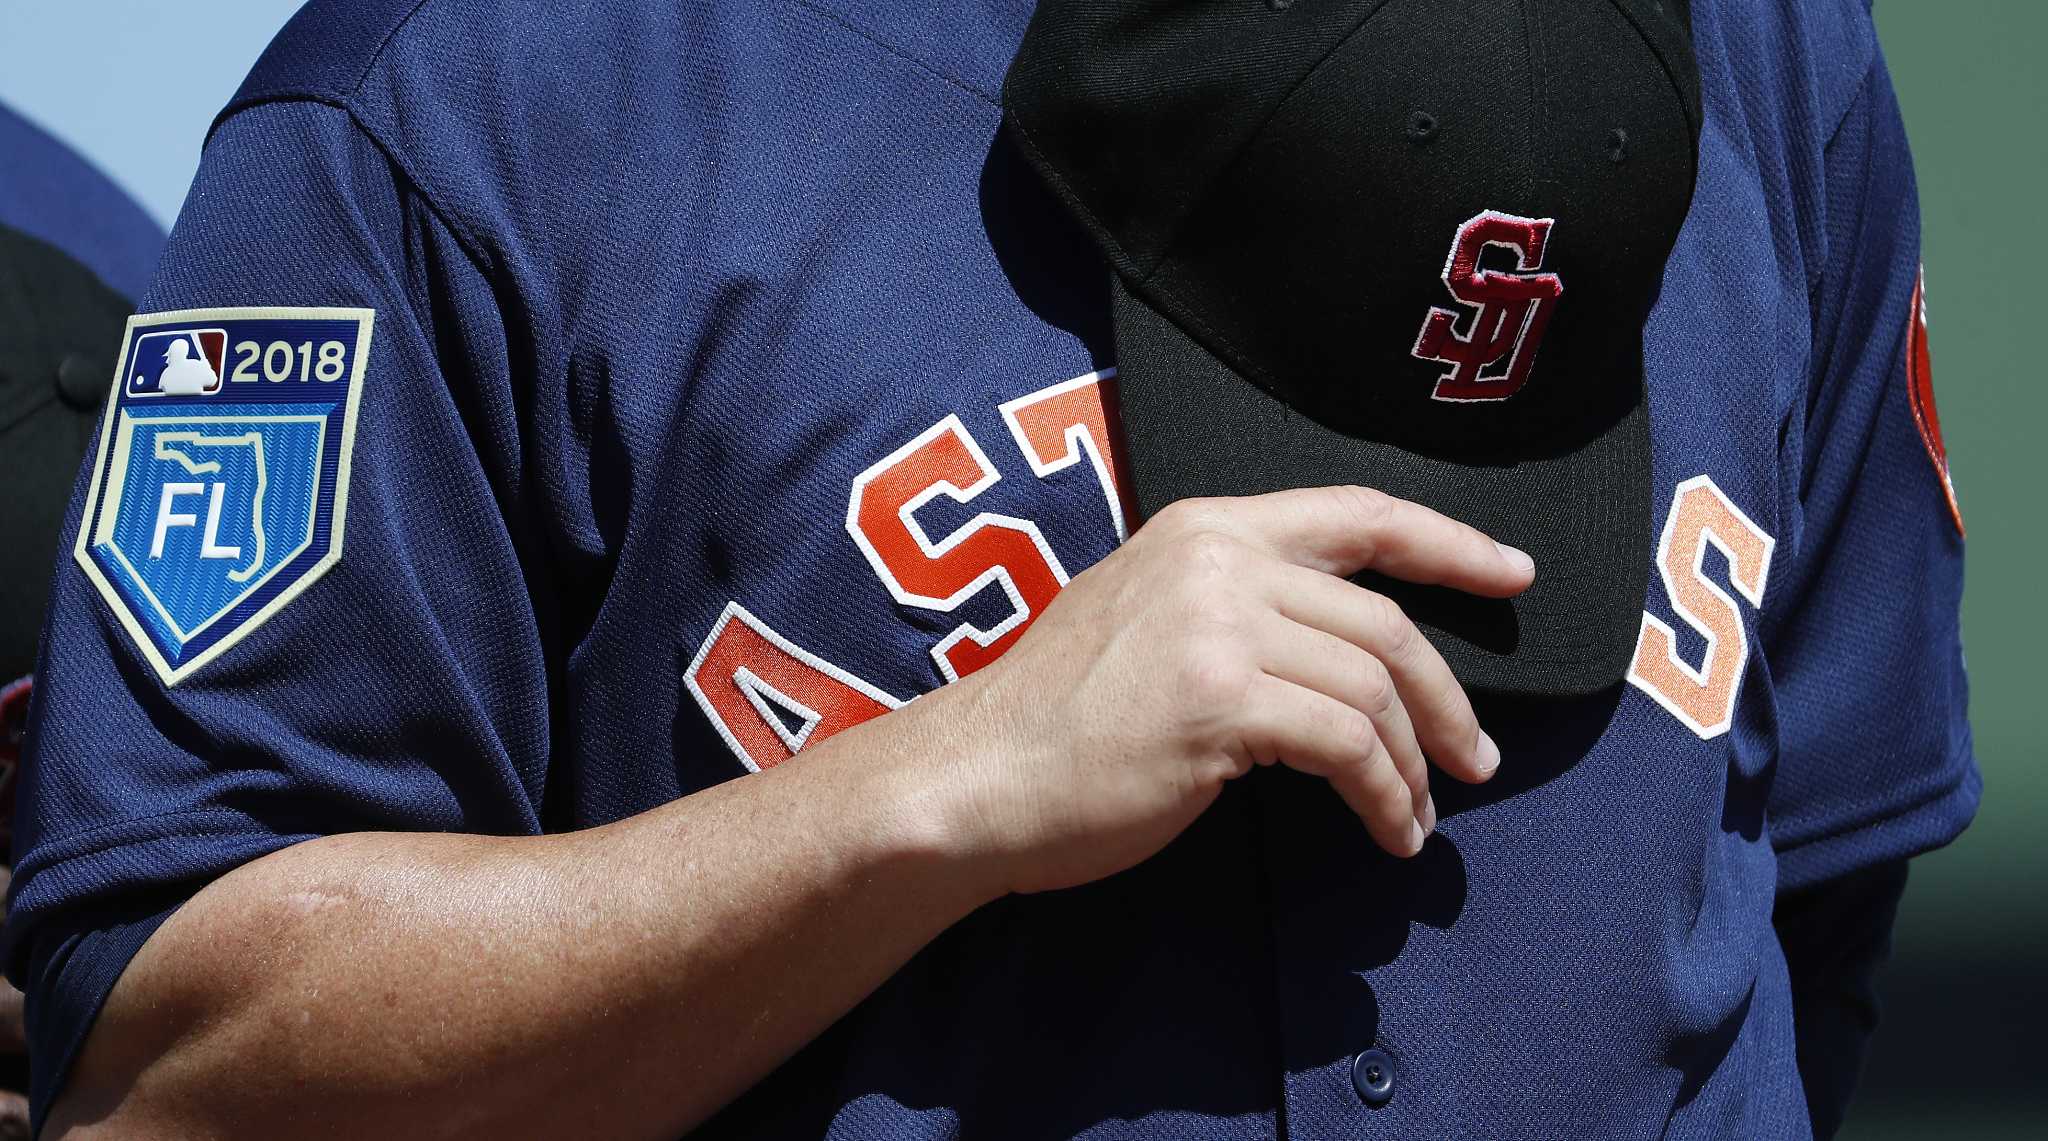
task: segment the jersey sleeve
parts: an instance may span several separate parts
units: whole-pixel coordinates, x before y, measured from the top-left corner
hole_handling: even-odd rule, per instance
[[[38,1118],[62,1082],[106,995],[143,942],[187,897],[236,866],[307,838],[363,830],[432,830],[503,834],[538,832],[548,739],[547,667],[512,502],[518,465],[505,320],[482,262],[343,108],[286,100],[245,108],[219,125],[142,310],[152,312],[233,307],[374,310],[347,462],[339,561],[204,665],[168,684],[69,549],[86,506],[86,474],[74,490],[36,684],[4,949],[9,973],[27,992]]]
[[[1812,292],[1815,348],[1799,466],[1797,554],[1764,627],[1780,743],[1778,766],[1767,809],[1783,890],[1792,890],[1946,844],[1971,820],[1981,791],[1966,714],[1967,686],[1959,631],[1963,564],[1961,517],[1955,512],[1927,374],[1921,289],[1918,206],[1904,130],[1887,70],[1879,56],[1823,155],[1824,258]]]

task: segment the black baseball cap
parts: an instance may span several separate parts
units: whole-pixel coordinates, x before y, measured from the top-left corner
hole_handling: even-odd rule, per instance
[[[1354,482],[1425,504],[1532,554],[1536,585],[1510,602],[1364,577],[1403,605],[1469,688],[1557,696],[1593,693],[1621,680],[1637,636],[1650,566],[1650,437],[1640,335],[1692,196],[1700,118],[1698,83],[1683,6],[1666,0],[1042,0],[1003,86],[1008,134],[1099,245],[1110,267],[1125,461],[1141,518],[1180,498]]]
[[[0,482],[7,490],[0,498],[0,685],[29,672],[33,665],[66,507],[115,367],[111,357],[132,304],[64,250],[13,227],[0,224]]]

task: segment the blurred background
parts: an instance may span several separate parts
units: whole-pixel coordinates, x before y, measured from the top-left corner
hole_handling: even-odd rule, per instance
[[[2048,1138],[2048,879],[2039,809],[2048,803],[2048,673],[2039,651],[2048,641],[2048,607],[2040,588],[2048,558],[2048,512],[2038,497],[2048,422],[2048,373],[2035,340],[2048,326],[2040,295],[2025,287],[2048,242],[2032,223],[2048,179],[2048,0],[1878,0],[1877,20],[1912,140],[1921,192],[1935,389],[1970,538],[1964,627],[1973,680],[1972,721],[1987,792],[1975,826],[1953,848],[1916,860],[1884,986],[1885,1021],[1843,1137],[1856,1141],[1938,1137],[1958,1141]],[[168,228],[192,178],[205,128],[274,32],[298,6],[294,0],[209,0],[202,4],[112,0],[0,3],[0,100],[84,152]]]
[[[2048,423],[2048,371],[2031,339],[2045,326],[2035,301],[2009,284],[2028,275],[2048,241],[2016,236],[2003,220],[2036,210],[2048,181],[2048,73],[2040,63],[2048,41],[2048,4],[2038,0],[1877,0],[1877,23],[1904,113],[1920,188],[1935,390],[1968,533],[1964,634],[1972,681],[1971,719],[1986,791],[1978,820],[1954,846],[1915,861],[1883,990],[1885,1020],[1843,1137],[1854,1140],[2048,1138],[2048,978],[2048,858],[2043,851],[2043,809],[2048,807],[2048,702],[2037,689],[2048,675],[2036,648],[2048,641],[2048,605],[2040,589],[2048,553],[2048,511],[2034,498],[2045,450],[2038,435]]]

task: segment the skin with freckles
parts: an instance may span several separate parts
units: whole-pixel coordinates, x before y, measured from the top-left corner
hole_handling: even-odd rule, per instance
[[[153,935],[114,988],[48,1124],[47,1137],[674,1137],[702,1121],[843,1015],[949,924],[1002,894],[1086,884],[1155,854],[1252,765],[1284,764],[1324,778],[1384,849],[1412,856],[1435,821],[1425,765],[1470,782],[1490,777],[1500,758],[1446,665],[1394,605],[1342,577],[1363,569],[1500,598],[1525,589],[1535,573],[1526,556],[1429,510],[1363,489],[1340,487],[1175,504],[1066,588],[1006,655],[981,671],[802,751],[789,761],[600,828],[538,838],[371,832],[311,840],[247,864],[204,888]]]

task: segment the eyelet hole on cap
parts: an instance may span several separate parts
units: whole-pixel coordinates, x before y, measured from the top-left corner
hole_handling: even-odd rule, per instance
[[[1439,125],[1437,118],[1426,111],[1416,110],[1409,115],[1406,125],[1405,132],[1410,141],[1419,144],[1428,143],[1436,136]]]
[[[1627,148],[1628,138],[1627,133],[1623,128],[1617,127],[1609,132],[1606,140],[1608,157],[1612,163],[1622,163],[1627,156]]]

